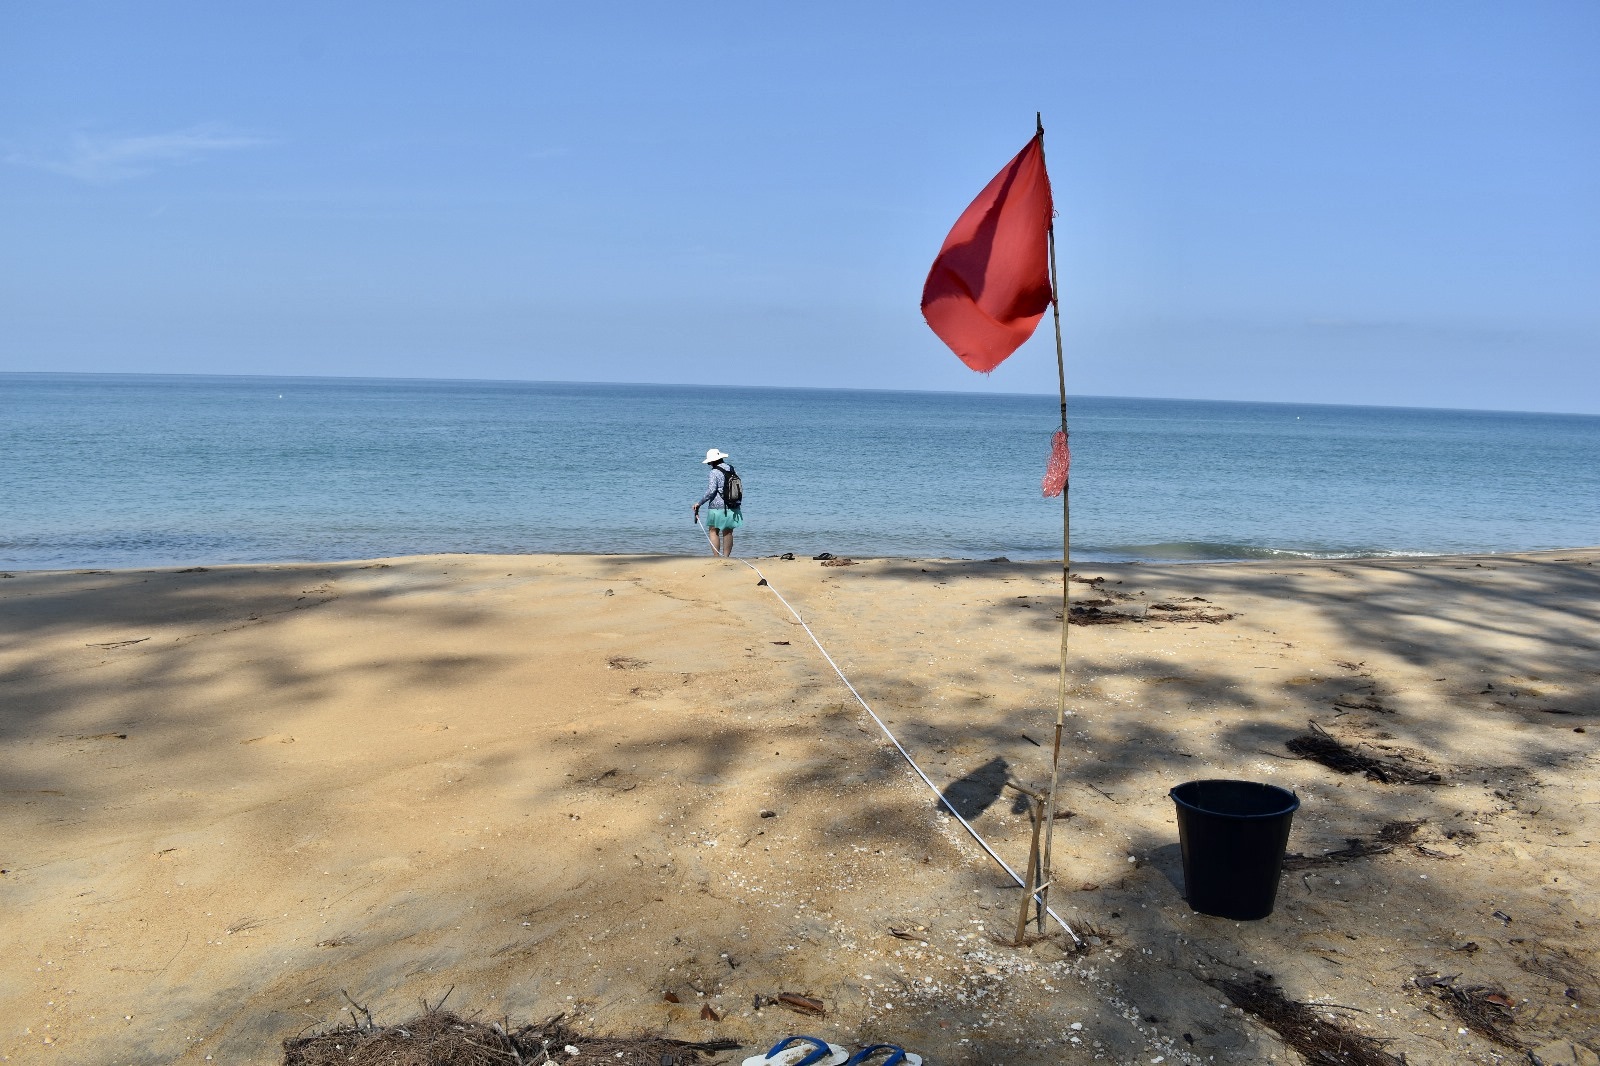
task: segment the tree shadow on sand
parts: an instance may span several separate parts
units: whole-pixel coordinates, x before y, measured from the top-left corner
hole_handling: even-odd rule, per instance
[[[1580,961],[1593,936],[1539,896],[1555,890],[1530,861],[1493,901],[1455,873],[1513,843],[1529,823],[1587,840],[1596,810],[1561,809],[1558,791],[1582,769],[1571,729],[1595,716],[1595,607],[1563,601],[1593,573],[1507,563],[1507,588],[1478,593],[1442,560],[1353,565],[1348,594],[1281,568],[1127,568],[1114,571],[1128,594],[1201,596],[1229,611],[1243,597],[1296,598],[1337,634],[1318,673],[1263,682],[1268,672],[1111,643],[1100,655],[1080,654],[1065,753],[1052,902],[1091,944],[1086,953],[954,939],[971,897],[1016,900],[988,858],[939,829],[931,799],[825,666],[797,641],[781,614],[740,616],[715,633],[733,664],[746,644],[800,659],[799,679],[775,692],[740,687],[733,665],[690,723],[603,745],[587,736],[548,739],[551,751],[579,750],[570,777],[504,783],[488,765],[480,788],[520,788],[532,805],[570,812],[575,833],[646,804],[652,821],[605,836],[595,864],[551,869],[531,841],[479,860],[470,917],[419,914],[415,929],[377,934],[355,925],[336,969],[271,977],[280,999],[405,989],[488,974],[529,974],[526,996],[576,994],[603,1017],[642,1012],[642,1005],[574,991],[578,962],[607,937],[650,946],[648,981],[682,981],[681,998],[797,966],[791,947],[816,952],[838,939],[838,920],[883,925],[884,953],[910,949],[876,913],[819,918],[825,907],[868,907],[846,879],[886,878],[927,891],[934,912],[925,934],[976,974],[966,988],[991,990],[993,999],[904,998],[892,1031],[941,1040],[942,1062],[1075,1061],[1066,1045],[1023,1050],[984,1019],[1025,981],[1080,982],[1106,1010],[1109,1054],[1258,1060],[1255,1022],[1218,1008],[1217,981],[1248,982],[1271,973],[1291,1000],[1344,1004],[1344,1016],[1422,1061],[1448,1061],[1461,1050],[1441,997],[1415,984],[1417,968],[1464,974],[1461,985],[1502,986],[1516,995],[1519,1040],[1600,1032],[1599,997]],[[227,735],[194,792],[225,797],[230,778],[273,773],[273,741],[228,734],[233,708],[194,709],[184,724],[155,727],[173,693],[197,683],[203,634],[254,626],[263,653],[240,665],[239,688],[309,704],[376,677],[449,696],[466,676],[511,669],[493,654],[462,652],[319,668],[274,645],[272,620],[315,609],[331,595],[377,619],[403,610],[379,588],[339,590],[343,567],[240,586],[200,573],[189,587],[170,579],[103,626],[107,644],[159,628],[172,648],[89,648],[62,674],[59,656],[16,654],[21,642],[72,633],[96,581],[142,582],[144,575],[87,575],[24,634],[0,612],[2,741],[86,746],[140,743],[151,766]],[[1021,869],[1029,830],[1018,806],[997,803],[1009,778],[1036,788],[1047,774],[1057,620],[1044,593],[1020,602],[1009,588],[971,614],[1022,625],[1036,640],[980,652],[923,674],[891,660],[851,668],[849,675],[951,802]],[[1290,850],[1318,856],[1403,818],[1427,827],[1412,843],[1284,877],[1274,918],[1245,926],[1193,914],[1183,900],[1168,787],[1213,772],[1258,779],[1267,767],[1304,797]],[[1404,747],[1434,760],[1444,779],[1437,785],[1375,781],[1296,759],[1287,744],[1311,722],[1374,753]],[[124,799],[62,761],[7,765],[0,780],[10,797],[69,807],[107,808]],[[869,579],[1040,581],[1050,564],[888,564]],[[780,892],[791,809],[805,802],[821,811],[808,831],[835,859]],[[122,656],[126,682],[117,717],[62,739],[77,706],[101,693],[100,662]],[[1520,726],[1491,758],[1447,760],[1429,750],[1463,741],[1487,714]],[[785,904],[791,939],[771,945],[740,938],[740,915],[751,899]],[[1400,667],[1439,675],[1450,714],[1404,701]],[[723,788],[761,774],[771,812],[720,810]],[[667,892],[705,901],[683,926],[663,929],[651,908]],[[1033,1037],[1077,1021],[1082,998],[1040,1008]],[[1029,706],[998,707],[989,680],[1004,675],[1032,686]],[[229,1021],[238,1040],[283,1036],[289,1017]],[[439,614],[436,625],[468,636],[493,616],[467,606]],[[627,677],[640,692],[681,690],[681,681],[645,664]],[[485,958],[463,959],[451,929],[458,919],[491,946]],[[843,1019],[867,1017],[846,976],[834,977]],[[593,703],[595,717],[646,714],[644,694],[622,704]],[[1245,614],[1214,631],[1266,640]],[[311,803],[317,818],[338,819],[340,798],[335,791]],[[1109,701],[1105,685],[1138,681],[1138,699]],[[1517,647],[1543,648],[1537,682]],[[791,761],[802,742],[821,739],[823,756]],[[194,1009],[217,1012],[219,1000],[182,992]],[[248,845],[267,853],[284,844],[266,832]],[[516,878],[491,880],[496,865],[515,868]],[[472,791],[448,802],[470,811]],[[772,627],[751,636],[732,624]]]
[[[1075,654],[1074,677],[1141,682],[1138,699],[1108,704],[1090,688],[1075,692],[1064,796],[1076,814],[1065,841],[1122,837],[1129,862],[1114,876],[1104,866],[1076,893],[1055,895],[1100,943],[1129,948],[1102,969],[1132,1002],[1168,1005],[1150,1015],[1206,1045],[1219,1022],[1204,1009],[1218,980],[1250,981],[1257,971],[1280,975],[1291,997],[1336,1000],[1378,1016],[1398,999],[1408,1016],[1380,1029],[1416,1055],[1448,1057],[1458,1049],[1435,1044],[1437,1005],[1416,972],[1469,973],[1478,986],[1510,990],[1519,1036],[1500,1051],[1600,1031],[1600,987],[1570,965],[1573,938],[1593,942],[1568,905],[1548,898],[1547,886],[1593,876],[1580,862],[1600,809],[1560,802],[1560,793],[1591,774],[1595,756],[1586,734],[1600,709],[1594,662],[1600,655],[1600,568],[1588,554],[1537,558],[1389,560],[1340,564],[1323,573],[1258,564],[1223,567],[1104,567],[1089,571],[1148,603],[1201,598],[1225,614],[1254,597],[1294,602],[1335,634],[1318,652],[1287,643],[1239,618],[1205,628],[1259,646],[1261,657],[1238,667],[1133,652],[1134,635],[1149,636],[1154,620],[1132,618],[1108,655]],[[1273,780],[1303,793],[1290,850],[1331,862],[1285,875],[1274,918],[1245,927],[1190,913],[1184,901],[1175,825],[1166,789],[1199,775]],[[966,674],[1052,675],[1060,603],[1046,594],[993,596],[990,614],[1038,633],[1037,659],[991,655]],[[1025,584],[1052,580],[1050,565],[888,564],[886,572],[910,581],[959,581],[964,573]],[[1037,779],[1039,760],[1010,730],[916,722],[924,744],[941,746],[975,733],[1002,759]],[[1292,743],[1320,729],[1370,765],[1407,768],[1405,774],[1346,774],[1303,757]],[[1477,855],[1505,870],[1487,891],[1477,879],[1454,876]],[[1543,861],[1504,862],[1535,831]],[[1385,836],[1397,825],[1414,826],[1415,839],[1393,845]],[[897,706],[933,706],[933,691],[908,700],[901,691]],[[1103,587],[1074,582],[1074,594],[1100,595]],[[1281,653],[1296,664],[1273,677]],[[1498,726],[1492,746],[1478,723]]]

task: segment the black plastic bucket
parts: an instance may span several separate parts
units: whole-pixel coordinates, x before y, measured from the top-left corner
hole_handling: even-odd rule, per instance
[[[1230,780],[1201,780],[1178,785],[1169,792],[1176,805],[1186,898],[1193,910],[1209,915],[1236,920],[1255,920],[1267,917],[1273,910],[1293,814],[1299,807],[1298,797],[1289,790],[1269,784]]]

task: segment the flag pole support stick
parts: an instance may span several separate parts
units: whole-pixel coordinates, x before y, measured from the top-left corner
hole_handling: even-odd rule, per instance
[[[1048,883],[1041,883],[1039,863],[1041,833],[1043,829],[1045,798],[1030,791],[1028,795],[1032,827],[1030,849],[1026,867],[1028,880],[1027,893],[1021,902],[1012,946],[1023,946],[1029,915],[1030,906],[1036,896],[1041,894]]]
[[[1027,880],[1018,880],[1025,891],[1020,903],[1013,945],[1019,947],[1023,945],[1031,908],[1034,902],[1042,897],[1050,882],[1044,878],[1040,861],[1041,849],[1040,845],[1044,824],[1046,797],[1038,792],[1012,781],[1007,781],[1006,785],[1013,788],[1027,799],[1032,829],[1030,847],[1026,868]]]
[[[1062,601],[1059,673],[1057,691],[1057,711],[1052,752],[1051,782],[1044,814],[1045,828],[1040,889],[1030,890],[1030,898],[1037,897],[1039,927],[1042,933],[1048,903],[1048,886],[1054,882],[1052,859],[1053,834],[1056,817],[1056,801],[1060,775],[1060,760],[1066,713],[1068,665],[1068,635],[1070,618],[1070,475],[1062,490]],[[1064,440],[1069,441],[1063,351],[1059,306],[1058,275],[1053,210],[1048,232],[1051,299],[1057,358],[1061,430]],[[1044,132],[1041,113],[1036,113],[1036,135],[1039,139],[1041,160],[1044,152]]]

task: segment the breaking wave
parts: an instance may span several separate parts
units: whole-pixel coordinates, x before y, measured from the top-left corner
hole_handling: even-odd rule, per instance
[[[1326,546],[1299,548],[1288,548],[1213,541],[1176,541],[1163,543],[1115,545],[1085,548],[1081,554],[1083,559],[1106,562],[1133,561],[1158,562],[1216,562],[1262,560],[1317,560],[1396,557],[1425,553],[1419,551],[1361,546]]]

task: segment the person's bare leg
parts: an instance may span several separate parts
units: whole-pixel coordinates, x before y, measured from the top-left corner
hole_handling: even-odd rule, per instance
[[[720,531],[707,526],[705,531],[714,554],[719,556],[721,555],[720,540]]]
[[[724,549],[722,553],[725,557],[732,557],[734,542],[734,530],[730,528],[724,531]]]

